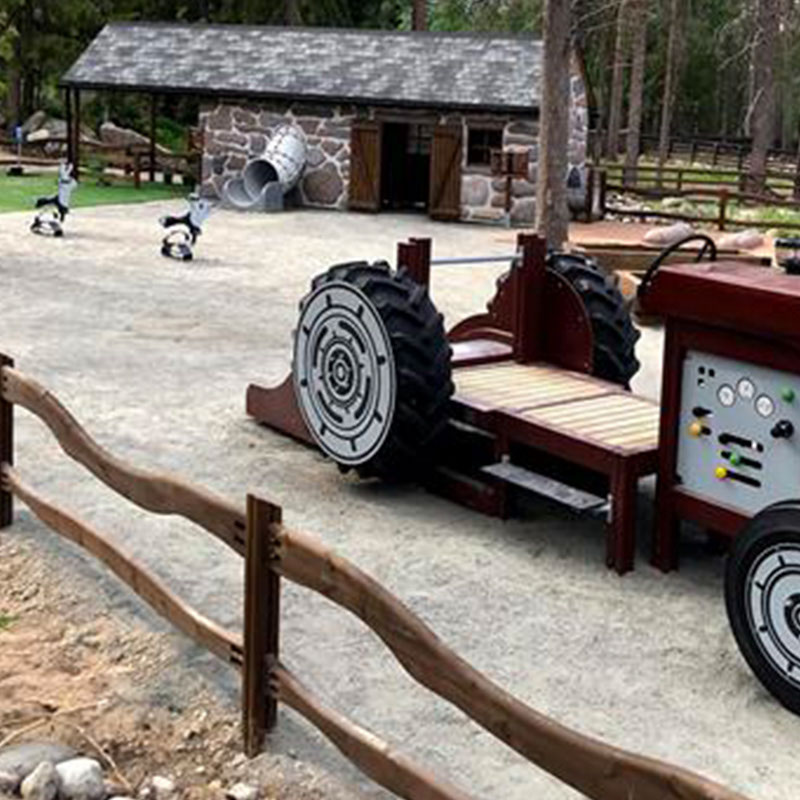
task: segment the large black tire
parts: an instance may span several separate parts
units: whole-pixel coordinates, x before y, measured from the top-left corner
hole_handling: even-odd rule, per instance
[[[307,424],[323,450],[343,468],[355,468],[361,477],[377,477],[394,482],[418,478],[428,464],[430,454],[446,425],[448,403],[454,391],[451,375],[451,350],[446,337],[442,317],[433,304],[426,289],[415,282],[402,270],[395,272],[385,263],[353,262],[334,266],[314,279],[311,292],[301,303],[301,318],[296,337],[294,374],[298,398]],[[305,391],[298,381],[298,344],[303,338],[304,315],[311,314],[309,302],[322,309],[323,300],[330,307],[335,298],[347,293],[349,286],[356,305],[343,322],[345,332],[342,345],[333,357],[329,356],[331,339],[325,332],[304,344],[306,357],[316,359],[316,352],[332,366],[323,370],[321,365],[316,370],[316,394]],[[353,404],[382,410],[365,423],[373,427],[352,445],[352,453],[343,450],[336,442],[326,441],[327,428],[313,421],[316,411],[312,406],[329,398],[334,402],[349,402],[353,383]],[[357,347],[346,350],[352,322],[357,328],[363,320],[367,321],[355,338]],[[371,406],[365,398],[370,394],[383,393]],[[362,347],[374,348],[375,357],[370,361]],[[326,422],[331,422],[327,407],[323,407]],[[393,376],[381,374],[392,367]],[[352,416],[361,432],[364,426]],[[388,345],[391,355],[382,350]]]
[[[641,332],[633,325],[630,312],[615,282],[602,271],[593,259],[575,254],[552,252],[547,256],[547,268],[557,273],[567,280],[579,295],[588,314],[594,339],[592,375],[627,387],[640,366],[634,351]]]
[[[800,715],[800,501],[788,501],[773,505],[753,517],[736,539],[727,565],[725,580],[725,599],[729,622],[742,655],[763,686],[790,711]]]

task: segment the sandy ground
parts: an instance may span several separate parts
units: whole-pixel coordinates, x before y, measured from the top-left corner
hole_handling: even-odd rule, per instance
[[[665,577],[646,565],[652,486],[644,486],[638,571],[621,579],[603,567],[603,526],[537,501],[526,519],[504,522],[480,516],[415,488],[391,488],[344,478],[318,454],[254,424],[243,412],[246,383],[281,380],[288,368],[298,302],[313,275],[339,260],[392,258],[397,240],[431,235],[438,255],[508,252],[509,232],[493,228],[438,224],[411,215],[364,216],[305,211],[266,217],[219,212],[209,220],[192,266],[166,261],[159,254],[158,216],[180,203],[78,211],[68,219],[68,237],[61,241],[31,236],[26,213],[0,216],[0,348],[57,394],[102,444],[139,465],[174,470],[241,503],[251,490],[283,505],[286,522],[322,538],[396,592],[458,652],[526,702],[561,721],[618,745],[677,762],[758,798],[796,800],[800,766],[794,753],[800,721],[778,707],[747,671],[728,629],[722,601],[722,559],[705,548],[703,540],[686,537],[683,571]],[[467,721],[461,714],[412,683],[369,631],[322,599],[287,586],[283,606],[282,648],[285,662],[327,701],[480,797],[551,800],[576,796]],[[24,477],[48,496],[61,499],[145,560],[200,609],[226,625],[241,626],[241,563],[224,548],[186,523],[139,513],[67,461],[37,421],[19,412],[17,463]],[[111,615],[167,631],[131,593],[21,510],[10,535],[27,544],[66,582],[76,573],[97,583],[96,603]],[[290,711],[283,711],[266,760],[293,755],[320,770],[314,784],[330,798],[383,797],[313,730]],[[182,678],[189,669],[202,675],[235,711],[238,689],[232,672],[175,634],[176,662],[153,687],[154,696],[185,706],[192,686]],[[438,268],[433,281],[433,297],[451,322],[484,307],[501,267]],[[657,396],[659,338],[646,334],[636,389]]]

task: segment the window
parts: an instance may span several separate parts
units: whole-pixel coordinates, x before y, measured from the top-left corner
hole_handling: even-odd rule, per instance
[[[468,135],[468,143],[467,164],[470,166],[491,166],[491,150],[498,150],[502,148],[502,129],[475,128],[469,128]]]

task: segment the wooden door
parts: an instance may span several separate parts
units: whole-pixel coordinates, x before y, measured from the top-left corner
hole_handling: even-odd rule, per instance
[[[377,121],[355,120],[351,128],[351,162],[349,196],[349,207],[354,210],[369,211],[379,211],[381,203],[381,125]]]
[[[461,203],[461,173],[463,148],[462,143],[462,126],[435,126],[433,134],[430,171],[430,195],[429,208],[430,216],[435,219],[451,220],[460,219]]]

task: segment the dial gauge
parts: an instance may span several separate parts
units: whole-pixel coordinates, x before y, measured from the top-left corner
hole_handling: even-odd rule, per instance
[[[737,387],[739,395],[742,399],[749,401],[755,398],[756,388],[753,382],[748,378],[742,378],[738,383]]]
[[[736,399],[736,394],[734,390],[730,385],[724,384],[718,389],[717,396],[720,404],[725,407],[732,407]]]
[[[755,405],[758,414],[765,418],[769,417],[774,413],[775,407],[774,401],[768,395],[762,395],[757,398]]]

